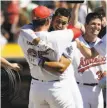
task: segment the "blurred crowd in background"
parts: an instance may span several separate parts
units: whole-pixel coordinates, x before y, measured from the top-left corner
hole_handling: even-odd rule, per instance
[[[75,3],[70,3],[66,2],[66,0],[59,1],[55,0],[46,1],[38,0],[10,0],[8,1],[1,1],[0,19],[1,30],[0,33],[0,46],[4,45],[8,43],[17,43],[18,38],[21,27],[25,25],[25,24],[29,24],[32,20],[31,15],[33,9],[40,5],[42,5],[46,6],[52,10],[52,11],[54,15],[55,10],[59,8],[66,8],[70,11],[72,16],[72,11]],[[88,13],[94,12],[98,12],[102,17],[102,27],[101,31],[103,32],[100,32],[99,37],[104,35],[105,34],[101,34],[106,32],[107,23],[106,18],[106,14],[103,9],[102,7],[101,0],[97,1],[99,0],[94,1],[96,0],[87,1],[89,0],[84,0],[84,3],[81,3],[80,8],[79,6],[79,11],[77,17],[78,15],[78,21],[83,24],[85,24],[85,20]],[[106,98],[106,95],[104,95],[104,98]],[[70,0],[72,1],[74,0]],[[104,28],[106,29],[103,29]]]
[[[0,19],[1,28],[0,39],[0,44],[13,43],[17,43],[18,35],[21,27],[26,24],[30,23],[31,19],[31,13],[32,9],[38,6],[39,5],[44,5],[51,9],[53,12],[53,14],[55,10],[60,7],[68,8],[71,12],[74,5],[74,3],[68,3],[65,1],[53,1],[55,0],[47,1],[40,1],[34,0],[36,1],[28,0],[12,0],[10,1],[1,1]],[[81,4],[79,11],[79,15],[77,16],[80,18],[78,18],[80,22],[84,24],[85,22],[86,15],[91,12],[95,11],[99,11],[100,8],[101,10],[101,2],[99,1],[85,1],[85,2]]]

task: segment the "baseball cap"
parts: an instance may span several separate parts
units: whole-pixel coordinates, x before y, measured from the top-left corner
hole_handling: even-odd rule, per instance
[[[32,10],[33,18],[35,17],[40,19],[44,19],[50,17],[52,14],[51,10],[45,6],[39,6],[37,7]]]

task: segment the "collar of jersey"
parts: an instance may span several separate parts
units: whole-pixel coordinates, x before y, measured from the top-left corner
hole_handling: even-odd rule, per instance
[[[41,36],[48,35],[48,31],[39,31],[41,32],[36,32],[37,37],[38,36]]]

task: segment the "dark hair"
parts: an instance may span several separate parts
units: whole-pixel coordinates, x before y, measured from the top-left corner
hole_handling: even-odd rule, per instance
[[[99,13],[94,12],[93,13],[89,13],[86,17],[86,24],[89,24],[90,21],[94,19],[98,19],[97,18],[101,20],[102,22],[102,18],[101,15],[97,14]]]
[[[104,10],[103,7],[97,7],[97,9],[96,7],[94,11],[100,15],[102,16],[100,17],[105,17],[106,15]]]
[[[46,21],[49,20],[49,16],[48,18],[42,19],[32,20],[33,26],[34,29],[39,27],[45,25]]]
[[[71,14],[70,16],[70,11],[68,9],[64,8],[58,8],[55,12],[53,16],[53,18],[56,16],[64,16],[69,18],[70,20]]]

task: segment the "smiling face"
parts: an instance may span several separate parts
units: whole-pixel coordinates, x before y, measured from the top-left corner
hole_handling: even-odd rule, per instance
[[[86,35],[87,33],[88,38],[92,38],[97,37],[101,29],[101,20],[98,18],[94,19],[92,19],[89,23],[85,25],[86,31]]]
[[[62,30],[67,28],[68,24],[68,22],[69,18],[64,16],[55,16],[52,22],[52,27],[53,25],[54,30]]]

